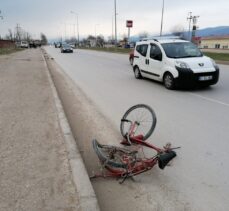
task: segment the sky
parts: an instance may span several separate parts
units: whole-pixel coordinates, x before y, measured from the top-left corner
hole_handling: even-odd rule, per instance
[[[59,37],[68,38],[78,34],[76,25],[77,21],[75,13],[79,14],[78,15],[79,36],[82,38],[91,35],[95,36],[101,34],[107,37],[114,34],[114,0],[0,0],[0,7],[2,19],[0,17],[0,35],[4,37],[8,32],[8,28],[13,30],[18,23],[23,29],[31,34],[33,38],[38,39],[41,32],[45,34],[48,39],[59,38]],[[181,26],[188,31],[188,22],[187,18],[190,11],[194,15],[199,16],[197,25],[199,29],[203,28],[219,26],[229,26],[229,0],[164,0],[165,5],[164,9],[163,28],[163,33],[169,33],[176,26]],[[130,29],[130,35],[137,35],[143,32],[147,32],[155,35],[160,33],[161,18],[162,10],[162,4],[163,0],[116,0],[117,10],[117,34],[119,39],[128,34],[126,26],[126,20],[133,20],[133,28]],[[71,11],[76,12],[71,14]],[[74,32],[75,25],[75,34]]]

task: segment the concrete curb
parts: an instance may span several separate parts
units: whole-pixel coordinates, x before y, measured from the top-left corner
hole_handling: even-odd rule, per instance
[[[79,208],[80,206],[80,210],[85,211],[98,211],[100,210],[96,196],[94,190],[92,186],[87,172],[82,159],[71,130],[64,111],[56,89],[50,74],[50,72],[46,59],[48,59],[44,56],[44,52],[42,49],[42,55],[44,62],[47,71],[48,79],[50,83],[53,94],[58,115],[59,122],[63,135],[65,141],[68,154],[68,157],[70,165],[72,172],[73,181],[75,185],[77,190],[80,203]]]

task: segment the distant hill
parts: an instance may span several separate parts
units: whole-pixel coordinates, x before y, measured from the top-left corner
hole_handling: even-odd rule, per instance
[[[220,26],[216,27],[211,27],[202,29],[198,29],[196,33],[196,36],[204,37],[209,36],[219,36],[228,35],[229,37],[229,26]],[[132,42],[135,42],[139,40],[139,36],[137,35],[133,36],[131,36],[130,39]],[[185,32],[185,36],[189,35],[188,34],[188,32]],[[170,36],[172,35],[170,34],[165,34]],[[155,36],[155,35],[149,35],[151,36]],[[159,35],[156,35],[156,37],[157,36]]]
[[[214,27],[202,29],[197,30],[196,36],[206,37],[207,36],[214,36],[229,35],[229,26],[221,26],[217,27]]]

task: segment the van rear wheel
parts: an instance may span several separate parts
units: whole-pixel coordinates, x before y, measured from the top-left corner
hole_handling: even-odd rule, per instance
[[[175,88],[175,81],[173,75],[171,73],[167,73],[164,75],[164,79],[163,82],[164,80],[164,85],[166,88],[171,90]]]
[[[142,77],[139,67],[135,66],[137,67],[134,67],[134,74],[136,79],[141,79]]]

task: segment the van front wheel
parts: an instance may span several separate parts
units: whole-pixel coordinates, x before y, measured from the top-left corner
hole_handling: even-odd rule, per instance
[[[139,67],[135,66],[137,67],[134,67],[134,74],[136,79],[141,79],[142,77]]]
[[[174,78],[171,73],[167,73],[164,75],[164,79],[163,82],[164,80],[164,85],[166,88],[171,90],[175,88],[175,82]]]

